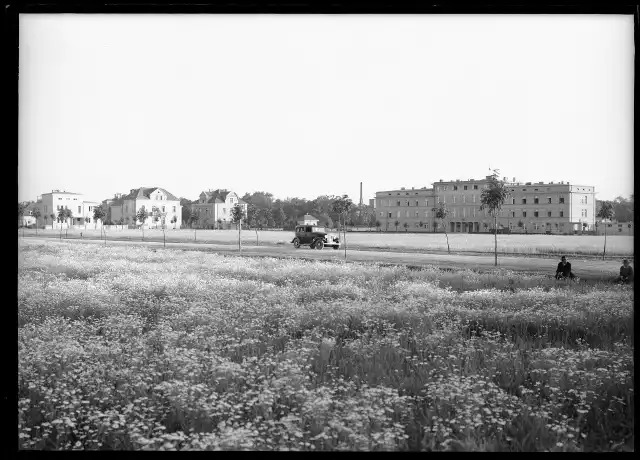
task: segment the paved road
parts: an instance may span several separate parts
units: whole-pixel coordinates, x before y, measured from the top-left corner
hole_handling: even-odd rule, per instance
[[[415,266],[436,265],[442,268],[469,268],[484,271],[494,269],[494,255],[463,255],[433,254],[348,250],[347,257],[349,262],[365,262]],[[329,260],[344,261],[344,251],[331,249],[315,250],[307,248],[294,249],[291,245],[278,247],[268,246],[243,246],[242,255],[247,256],[255,256],[289,258],[301,258],[311,260]],[[584,280],[610,279],[618,274],[621,260],[586,260],[575,258],[570,260],[574,273]],[[498,267],[521,272],[545,272],[554,274],[557,261],[546,258],[529,257],[525,258],[498,256]],[[234,255],[238,254],[238,246],[203,243],[166,243],[166,248],[203,251]],[[163,242],[108,240],[107,246],[144,246],[162,248]],[[25,241],[42,244],[57,240],[50,237],[25,237]],[[104,244],[101,240],[75,240],[61,240],[70,244]]]

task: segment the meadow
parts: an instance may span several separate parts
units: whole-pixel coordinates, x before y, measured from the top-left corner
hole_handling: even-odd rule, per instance
[[[75,450],[194,450],[411,451],[630,451],[634,449],[634,369],[633,288],[608,284],[536,286],[547,277],[542,274],[455,272],[465,280],[464,290],[447,287],[447,274],[434,267],[416,270],[399,267],[228,256],[202,252],[55,242],[36,244],[19,241],[18,268],[18,445],[19,449]],[[494,287],[496,279],[510,280],[501,290]]]
[[[560,255],[601,256],[603,251],[604,236],[580,235],[513,235],[498,235],[498,253],[505,255]],[[347,232],[348,248],[366,250],[384,250],[416,252],[447,251],[447,241],[444,233],[406,233],[402,230],[398,232]],[[165,236],[167,242],[194,242],[237,245],[238,230],[215,230],[167,229],[164,235],[161,229],[144,230],[144,240],[162,241]],[[494,253],[494,236],[490,234],[476,234],[454,233],[448,235],[450,249],[454,252],[467,252]],[[244,245],[255,245],[270,246],[289,245],[294,236],[293,231],[258,231],[257,239],[255,230],[243,230],[241,234]],[[623,256],[634,257],[633,236],[623,235],[608,236],[606,255],[618,257]],[[108,239],[142,240],[142,230],[111,227],[107,232]],[[68,230],[65,235],[70,238],[80,238],[80,231],[85,237],[100,238],[100,230],[92,229],[90,225],[86,230],[82,228]],[[39,235],[60,235],[60,230],[38,230]],[[26,230],[26,235],[35,235],[35,230]],[[64,238],[66,230],[61,230]],[[19,236],[23,233],[20,229]]]

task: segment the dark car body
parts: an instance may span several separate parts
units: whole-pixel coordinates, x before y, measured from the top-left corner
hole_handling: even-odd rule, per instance
[[[321,249],[325,246],[329,246],[339,249],[339,238],[328,235],[323,226],[322,227],[311,225],[298,225],[295,229],[295,237],[291,242],[297,247],[304,245],[308,245],[313,248]]]

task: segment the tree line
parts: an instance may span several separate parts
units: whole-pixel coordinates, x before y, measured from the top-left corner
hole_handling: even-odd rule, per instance
[[[268,192],[258,191],[251,193],[246,193],[240,198],[247,203],[247,210],[246,221],[249,225],[260,229],[273,227],[292,228],[307,214],[311,215],[317,219],[319,225],[332,229],[341,227],[344,225],[370,229],[376,227],[376,218],[375,211],[372,206],[366,205],[360,206],[354,205],[347,195],[342,196],[332,195],[322,195],[312,200],[297,197],[281,199],[274,199],[272,194]],[[182,220],[188,224],[196,220],[193,216],[191,205],[197,204],[198,200],[191,201],[185,198],[180,198],[180,203],[182,207]],[[345,214],[335,209],[334,203],[347,198],[352,204]]]

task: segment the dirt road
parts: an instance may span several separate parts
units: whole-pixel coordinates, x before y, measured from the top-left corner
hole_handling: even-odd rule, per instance
[[[494,255],[463,255],[431,254],[348,250],[346,259],[350,262],[379,263],[386,264],[416,266],[436,265],[440,268],[467,268],[485,271],[494,269]],[[300,258],[310,260],[325,260],[344,261],[344,251],[331,249],[315,250],[307,248],[296,249],[291,246],[273,247],[243,246],[242,256],[256,256],[286,258]],[[611,279],[617,275],[621,262],[617,260],[585,260],[577,258],[570,258],[574,273],[584,280],[592,280]],[[498,256],[498,268],[524,272],[544,272],[554,275],[557,261],[546,258],[525,258]],[[217,244],[199,243],[166,243],[166,249],[198,250],[233,255],[239,255],[237,246]],[[107,246],[145,246],[155,248],[163,248],[163,242],[108,240]],[[24,241],[43,244],[60,240],[44,237],[26,237]],[[104,244],[99,240],[61,240],[69,244]]]

